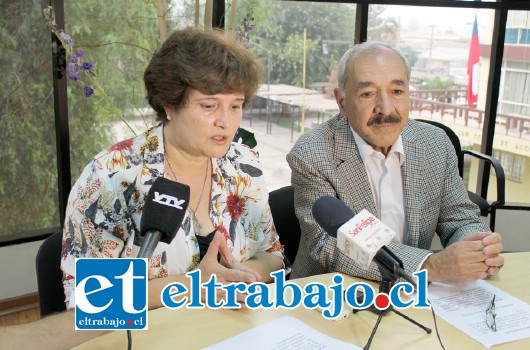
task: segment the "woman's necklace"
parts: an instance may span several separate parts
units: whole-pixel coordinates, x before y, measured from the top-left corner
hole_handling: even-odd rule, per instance
[[[206,167],[204,180],[200,194],[198,202],[194,211],[191,207],[190,209],[192,212],[194,219],[194,224],[195,224],[200,228],[199,224],[197,221],[196,217],[196,213],[198,209],[204,195],[204,192],[208,176],[209,165],[211,164],[211,160],[209,158],[206,163]],[[173,177],[175,181],[178,181],[166,151],[166,149],[164,149],[164,156]],[[198,228],[197,230],[197,234],[198,232]]]

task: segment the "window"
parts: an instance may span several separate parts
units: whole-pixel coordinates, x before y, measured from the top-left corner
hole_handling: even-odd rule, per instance
[[[37,230],[59,226],[57,172],[53,90],[51,70],[52,55],[50,49],[51,37],[42,18],[42,13],[34,1],[22,0],[18,1],[2,1],[0,5],[0,67],[2,74],[2,88],[0,95],[2,110],[0,114],[0,140],[1,145],[0,160],[0,221],[0,243],[34,235]]]
[[[264,63],[267,79],[251,109],[245,111],[242,126],[265,129],[267,135],[258,140],[258,147],[267,143],[278,149],[273,156],[260,151],[261,158],[278,157],[279,161],[269,163],[264,169],[269,190],[288,184],[291,176],[284,158],[301,132],[313,127],[338,111],[331,91],[336,82],[335,66],[342,53],[355,41],[357,11],[368,5],[368,18],[362,18],[368,38],[389,41],[399,46],[409,58],[413,68],[412,81],[414,92],[411,117],[438,118],[455,129],[465,145],[478,150],[481,146],[488,91],[491,41],[494,25],[494,8],[518,8],[509,12],[505,35],[504,60],[494,71],[501,73],[493,148],[500,156],[510,171],[506,189],[507,201],[529,203],[530,173],[524,170],[530,151],[530,26],[529,5],[510,1],[481,1],[480,8],[473,8],[477,2],[439,0],[440,7],[418,6],[411,0],[394,5],[369,4],[353,1],[341,2],[244,0],[224,2],[226,25],[231,17],[232,5],[236,5],[235,27],[247,12],[253,11],[256,27],[253,31],[250,47]],[[51,40],[39,2],[23,0],[0,3],[0,65],[3,81],[0,138],[2,143],[0,181],[0,245],[13,240],[51,232],[61,226],[59,200],[67,194],[68,188],[59,189],[56,132],[61,129],[55,125]],[[75,181],[91,157],[116,141],[141,132],[156,122],[145,102],[142,74],[153,50],[158,47],[162,34],[182,25],[204,25],[205,1],[185,0],[146,1],[57,0],[53,3],[64,4],[65,29],[86,53],[86,59],[95,64],[98,79],[107,96],[84,97],[82,84],[68,80],[68,116],[70,137],[71,179]],[[477,18],[480,49],[478,100],[469,108],[466,97],[468,52],[475,14]],[[109,103],[117,108],[134,130],[130,131],[114,112],[109,112]],[[289,135],[290,142],[280,144],[275,137],[281,133]]]
[[[290,150],[303,130],[308,130],[339,111],[332,91],[336,84],[336,66],[340,57],[354,42],[354,29],[356,5],[348,4],[290,1],[269,1],[263,0],[255,2],[237,1],[238,15],[236,23],[241,23],[242,17],[252,9],[254,20],[256,27],[251,33],[250,48],[261,60],[266,70],[266,81],[260,89],[251,109],[245,111],[242,127],[251,127],[262,135],[257,139],[268,191],[291,184],[290,169],[284,157]],[[284,136],[280,139],[287,142],[279,142],[279,135]],[[304,56],[306,69],[304,72]]]
[[[502,166],[507,180],[511,180],[515,182],[521,183],[523,182],[523,178],[526,160],[525,158],[517,155],[509,154],[504,152],[494,151],[493,156],[499,160]]]
[[[382,40],[400,48],[411,65],[411,95],[410,118],[429,119],[443,123],[455,131],[463,147],[479,150],[481,145],[487,87],[487,73],[489,69],[489,58],[482,54],[481,44],[492,41],[489,35],[491,23],[490,18],[493,14],[493,10],[481,10],[461,8],[444,8],[389,5],[370,5],[368,13],[379,13],[379,17],[369,16],[368,31],[368,38],[372,40]],[[478,58],[472,66],[477,89],[475,99],[470,102],[467,89],[469,84],[468,66],[475,20],[478,40],[477,54]],[[475,193],[477,184],[477,168],[466,157],[464,177],[467,188]],[[450,18],[454,21],[438,20],[442,18]]]
[[[511,202],[528,203],[530,199],[529,191],[530,181],[530,173],[525,170],[525,164],[530,156],[530,98],[530,44],[527,37],[530,29],[530,11],[508,11],[506,37],[503,56],[495,132],[494,144],[494,154],[498,154],[504,169],[507,181],[506,186],[506,200]]]
[[[65,30],[75,40],[75,48],[85,51],[83,59],[93,63],[98,84],[94,95],[87,99],[84,94],[84,84],[79,81],[68,80],[68,109],[70,133],[70,149],[72,181],[74,182],[92,157],[108,146],[142,132],[155,123],[155,117],[146,103],[143,82],[143,73],[155,48],[159,45],[159,25],[166,30],[174,25],[171,17],[161,24],[157,20],[157,6],[150,2],[141,0],[115,1],[110,2],[99,0],[85,1],[65,0]],[[93,16],[88,15],[95,7],[99,9],[96,24]]]
[[[499,112],[503,114],[510,114],[522,116],[530,116],[530,99],[527,97],[530,96],[530,62],[521,62],[508,60],[504,60],[503,69],[504,76],[503,95],[499,101]]]

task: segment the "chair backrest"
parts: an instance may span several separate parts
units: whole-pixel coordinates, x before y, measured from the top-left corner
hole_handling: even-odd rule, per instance
[[[36,265],[37,283],[39,296],[40,310],[41,317],[54,313],[66,310],[64,289],[62,281],[63,274],[60,268],[62,243],[62,231],[58,231],[47,238],[42,244],[37,252],[36,261]]]
[[[464,155],[462,152],[461,144],[459,138],[455,132],[449,127],[442,123],[435,121],[431,120],[419,119],[414,120],[430,124],[438,127],[444,130],[453,145],[457,156],[458,162],[459,175],[463,178],[464,172]]]
[[[482,216],[490,216],[490,227],[492,231],[495,229],[496,213],[496,208],[505,204],[505,180],[504,171],[499,161],[493,157],[473,150],[462,150],[460,140],[454,131],[449,127],[442,123],[433,120],[415,119],[417,121],[430,124],[443,129],[452,143],[456,153],[458,161],[459,174],[463,179],[464,171],[464,159],[465,153],[487,163],[493,167],[497,180],[497,195],[496,200],[491,203],[484,197],[477,193],[468,190],[468,195],[471,201],[478,205]]]
[[[269,193],[269,203],[275,226],[281,242],[284,246],[284,251],[291,264],[294,262],[298,249],[301,233],[299,222],[295,214],[294,203],[294,188],[291,186],[286,186]]]

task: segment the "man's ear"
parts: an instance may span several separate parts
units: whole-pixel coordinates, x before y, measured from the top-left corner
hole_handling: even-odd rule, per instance
[[[337,105],[338,105],[340,112],[341,110],[341,113],[344,108],[344,103],[343,105],[344,98],[341,94],[339,89],[338,88],[334,88],[334,90],[333,90]]]

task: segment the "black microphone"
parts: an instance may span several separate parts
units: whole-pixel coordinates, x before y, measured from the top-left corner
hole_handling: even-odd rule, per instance
[[[138,237],[141,247],[138,253],[138,258],[151,258],[154,250],[159,242],[170,243],[174,238],[184,218],[189,203],[190,195],[190,190],[189,186],[161,177],[158,177],[154,182],[148,193],[143,210],[140,227],[140,233]]]
[[[312,208],[312,213],[315,220],[326,232],[330,236],[337,238],[339,228],[354,217],[355,213],[345,204],[335,197],[329,196],[323,196],[316,200]],[[393,277],[391,276],[401,277],[415,286],[416,284],[409,275],[405,272],[403,262],[387,247],[383,245],[376,253],[374,259],[383,277]],[[355,262],[360,263],[360,262],[343,250],[339,245],[339,249],[352,258]],[[349,240],[349,244],[356,244],[355,240]]]

